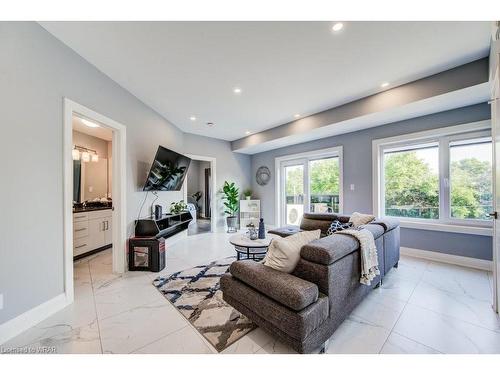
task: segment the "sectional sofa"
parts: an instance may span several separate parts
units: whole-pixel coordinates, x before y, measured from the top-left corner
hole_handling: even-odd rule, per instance
[[[270,232],[286,237],[301,230],[321,229],[321,238],[302,247],[298,265],[291,274],[284,273],[250,260],[236,261],[230,267],[230,272],[222,277],[221,286],[224,300],[264,329],[292,347],[301,354],[324,350],[324,344],[337,328],[372,289],[381,283],[382,278],[393,267],[397,267],[399,259],[400,239],[400,230],[398,221],[389,219],[377,220],[363,226],[373,234],[377,248],[380,273],[370,286],[360,284],[360,254],[358,241],[351,236],[339,234],[325,235],[333,219],[348,223],[349,216],[329,214],[304,214],[300,227],[284,227]]]

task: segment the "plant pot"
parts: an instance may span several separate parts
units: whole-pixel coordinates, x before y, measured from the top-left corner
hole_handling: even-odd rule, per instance
[[[227,226],[227,232],[229,233],[233,233],[237,231],[237,217],[235,216],[228,216],[227,218],[226,216]]]
[[[246,196],[246,198],[245,196],[246,200],[251,200],[251,196]]]

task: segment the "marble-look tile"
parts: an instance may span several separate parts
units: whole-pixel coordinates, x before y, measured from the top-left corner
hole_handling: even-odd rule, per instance
[[[104,353],[130,353],[158,340],[188,325],[188,322],[182,316],[168,301],[162,300],[163,301],[137,307],[122,313],[99,321],[102,346]]]
[[[431,348],[412,340],[393,332],[391,333],[380,352],[382,354],[440,354],[440,352],[432,348]]]
[[[390,330],[366,321],[358,317],[350,316],[339,326],[329,340],[326,352],[330,354],[378,354],[390,333]]]
[[[389,297],[395,299],[405,302],[407,302],[419,282],[419,280],[412,278],[406,278],[402,277],[397,273],[392,270],[383,278],[382,286],[373,290],[370,294],[380,295],[385,297]]]
[[[421,280],[432,285],[436,288],[450,292],[467,296],[471,298],[479,299],[485,301],[491,301],[491,293],[487,273],[484,271],[443,263],[431,262],[423,275]]]
[[[4,348],[22,347],[31,349],[28,353],[32,353],[36,354],[41,353],[64,354],[74,353],[89,354],[102,354],[97,321],[89,325],[65,331],[50,337],[41,338],[28,344],[22,345],[7,343],[2,347]],[[49,350],[44,353],[43,349]]]
[[[211,349],[204,341],[192,326],[189,325],[145,346],[133,352],[137,354],[207,354],[216,353],[215,349]]]
[[[447,316],[413,305],[409,303],[405,308],[393,331],[415,341],[416,341],[443,353],[464,354],[491,353],[500,353],[500,333],[493,331]]]
[[[279,340],[275,339],[272,340],[272,341],[267,344],[257,351],[256,350],[255,354],[298,354],[296,351],[289,346],[285,344]]]
[[[264,347],[268,344],[277,340],[274,338],[260,327],[259,327],[252,331],[235,342],[223,351],[222,350],[222,354],[251,354],[256,352]]]
[[[401,313],[403,310],[406,303],[402,301],[383,294],[371,293],[352,311],[351,316],[356,317],[381,327],[391,330],[394,326]]]
[[[490,301],[486,301],[468,297],[467,294],[460,293],[460,294],[450,292],[446,290],[436,288],[431,284],[422,281],[417,287],[411,297],[409,302],[413,304],[433,311],[445,315],[452,317],[493,330],[500,331],[500,317],[494,312]]]
[[[405,256],[401,256],[398,264],[398,268],[394,268],[390,270],[390,273],[396,274],[402,278],[413,279],[420,280],[422,277],[429,264],[429,261],[422,259],[411,257]]]
[[[95,299],[97,314],[99,319],[104,319],[143,305],[155,302],[160,303],[168,303],[158,290],[153,285],[149,275],[143,275],[142,277],[122,278],[107,286],[106,288],[95,293]]]

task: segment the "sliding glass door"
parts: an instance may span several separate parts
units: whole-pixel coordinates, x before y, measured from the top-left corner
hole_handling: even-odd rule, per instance
[[[280,161],[280,225],[299,225],[304,212],[319,213],[341,213],[341,148],[336,148],[323,152],[304,154],[304,157],[298,158],[288,157]]]

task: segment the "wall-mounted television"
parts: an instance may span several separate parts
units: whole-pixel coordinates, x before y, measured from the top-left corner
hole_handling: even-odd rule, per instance
[[[191,160],[191,159],[183,155],[163,147],[159,146],[144,186],[143,191],[176,191],[180,190],[188,170]]]

